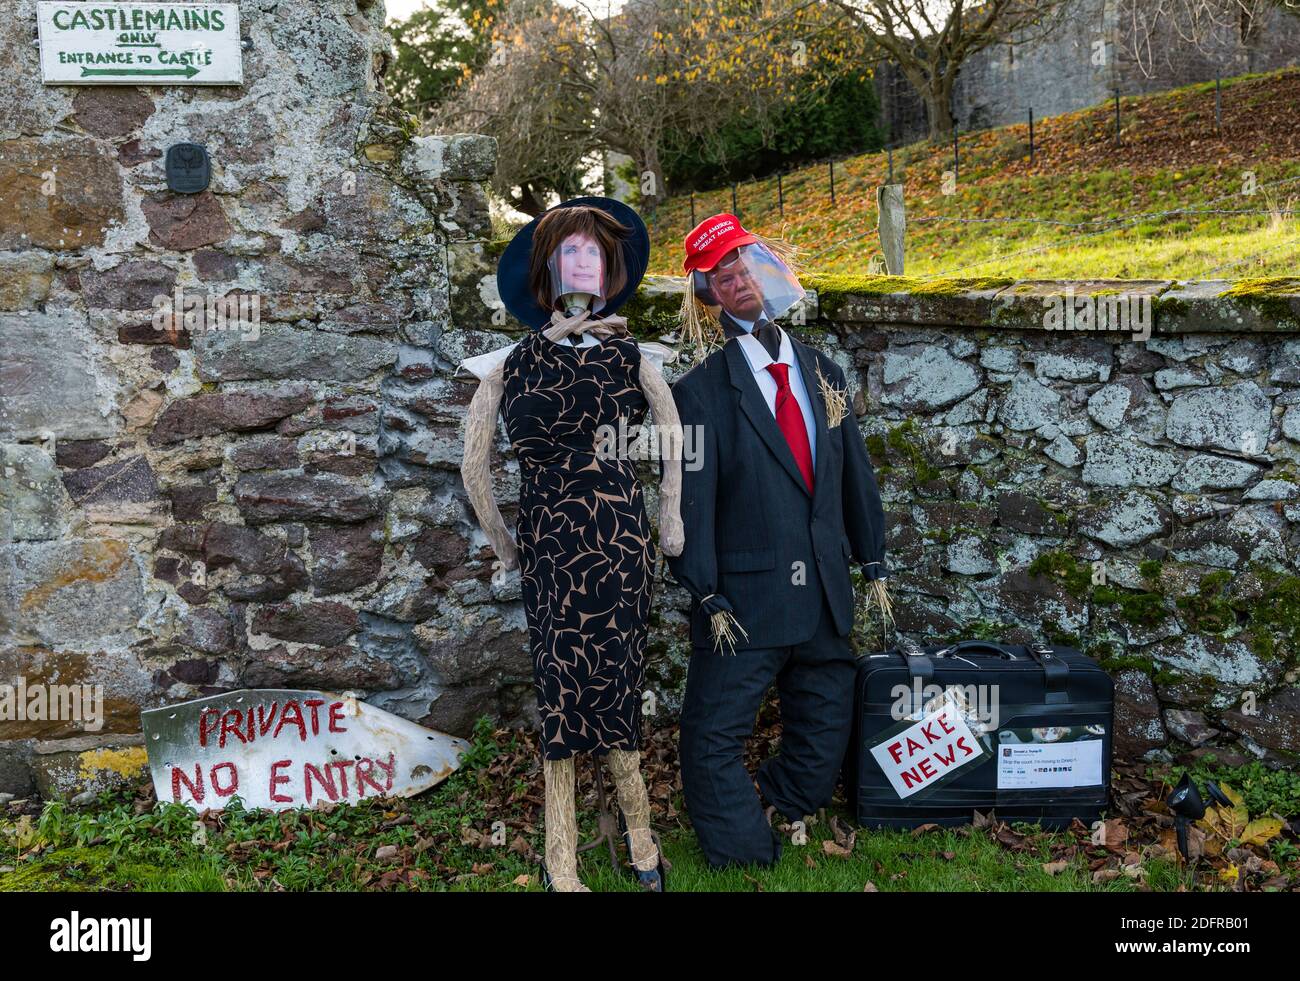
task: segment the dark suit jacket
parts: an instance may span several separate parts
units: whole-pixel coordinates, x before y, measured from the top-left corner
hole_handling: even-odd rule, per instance
[[[698,601],[715,592],[727,600],[748,636],[737,640],[737,649],[789,646],[810,639],[819,623],[824,593],[841,637],[852,629],[854,608],[849,561],[862,562],[868,579],[884,577],[884,514],[874,473],[851,406],[840,425],[829,429],[816,370],[842,391],[848,389],[844,374],[832,360],[790,336],[816,418],[817,437],[813,494],[809,493],[790,450],[737,342],[731,340],[678,380],[672,389],[683,426],[692,431],[699,470],[688,460],[684,466],[682,510],[686,549],[668,562],[675,577],[693,595],[691,633],[694,644],[712,645],[707,619]]]

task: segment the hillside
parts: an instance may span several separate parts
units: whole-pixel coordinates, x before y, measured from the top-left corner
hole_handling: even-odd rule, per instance
[[[956,187],[944,194],[944,172],[953,170],[953,148],[918,144],[894,151],[895,181],[904,183],[908,222],[906,274],[910,276],[996,276],[1063,278],[1240,278],[1292,274],[1300,263],[1300,176],[1300,69],[1223,81],[1221,129],[1216,133],[1214,83],[1121,100],[1121,141],[1116,145],[1114,102],[1034,122],[1035,161],[1028,160],[1028,123],[961,136]],[[879,254],[875,188],[887,179],[887,156],[880,152],[835,162],[835,202],[831,200],[827,163],[808,167],[784,176],[785,213],[780,215],[776,178],[738,186],[741,219],[751,229],[790,240],[803,249],[805,267],[820,273],[861,273]],[[683,234],[691,227],[690,197],[668,199],[650,219],[653,273],[679,273]],[[695,195],[696,217],[731,209],[731,188]]]

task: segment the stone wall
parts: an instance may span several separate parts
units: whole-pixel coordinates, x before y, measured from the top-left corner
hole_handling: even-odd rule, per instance
[[[829,350],[861,388],[855,403],[885,496],[899,628],[920,643],[977,636],[1027,641],[1038,637],[1079,647],[1101,660],[1117,680],[1117,747],[1125,754],[1214,751],[1223,759],[1293,766],[1300,758],[1300,469],[1300,279],[1251,283],[981,283],[969,291],[885,279],[823,288],[812,341]],[[1077,306],[1148,298],[1156,331],[1147,341],[1116,331],[1054,330],[1045,299],[1069,289]]]
[[[138,734],[140,708],[246,685],[354,689],[429,724],[462,732],[479,710],[516,716],[507,683],[527,674],[521,618],[477,634],[472,656],[450,640],[463,625],[460,598],[487,592],[486,577],[466,564],[476,547],[455,473],[462,387],[449,385],[444,369],[461,354],[446,334],[459,276],[479,271],[490,226],[484,184],[494,168],[494,143],[483,137],[413,138],[415,122],[390,106],[381,86],[389,51],[382,4],[363,0],[242,1],[245,83],[242,87],[45,87],[40,81],[34,0],[16,0],[0,9],[0,66],[8,86],[0,117],[0,684],[104,685],[106,717],[101,728],[34,718],[0,720],[0,793],[61,792],[131,772],[144,757]],[[233,328],[155,318],[157,296],[256,298],[258,315]],[[210,190],[188,197],[167,191],[161,157],[181,140],[204,144],[214,161]]]

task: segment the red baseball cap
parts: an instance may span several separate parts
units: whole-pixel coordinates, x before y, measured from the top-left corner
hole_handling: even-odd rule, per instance
[[[757,236],[745,230],[736,216],[723,213],[705,219],[687,234],[684,241],[685,258],[683,268],[687,273],[693,270],[710,271],[730,250],[759,241]]]

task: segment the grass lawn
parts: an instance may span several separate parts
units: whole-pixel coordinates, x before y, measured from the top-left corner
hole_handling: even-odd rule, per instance
[[[201,817],[174,805],[158,807],[147,782],[101,798],[97,805],[78,811],[59,803],[10,808],[0,819],[0,891],[293,891],[302,890],[537,891],[537,854],[543,846],[540,769],[532,735],[510,730],[494,731],[484,722],[462,769],[440,786],[415,798],[278,814],[231,809]],[[979,827],[871,832],[852,828],[838,809],[809,826],[805,842],[787,842],[781,861],[770,869],[709,870],[682,813],[672,729],[657,730],[647,745],[645,770],[670,870],[672,891],[1167,891],[1189,889],[1290,889],[1300,887],[1300,851],[1290,830],[1248,852],[1238,849],[1188,867],[1174,852],[1167,814],[1159,800],[1175,774],[1117,770],[1111,785],[1119,807],[1106,824],[1105,843],[1081,824],[1059,833],[993,821]],[[1251,815],[1298,809],[1300,777],[1253,772],[1230,774],[1243,787]],[[629,872],[613,870],[604,847],[582,855],[581,877],[595,891],[635,891]],[[595,833],[594,791],[586,765],[579,767],[579,814],[584,840]],[[753,749],[768,752],[773,737],[760,731]]]
[[[895,182],[903,183],[907,213],[906,274],[913,277],[1008,276],[1019,278],[1250,278],[1293,274],[1300,265],[1300,214],[1300,179],[1300,130],[1293,117],[1300,100],[1300,70],[1226,80],[1222,87],[1224,130],[1215,133],[1213,84],[1121,100],[1122,141],[1115,145],[1113,103],[1035,122],[1035,162],[1028,161],[1028,124],[962,135],[956,181],[945,184],[945,172],[953,172],[952,148],[920,143],[894,151]],[[747,227],[800,245],[805,267],[820,274],[864,273],[879,255],[875,187],[887,181],[888,163],[884,153],[871,153],[835,162],[836,201],[831,201],[826,163],[804,168],[784,176],[785,213],[780,215],[776,179],[740,184],[736,202]],[[691,225],[690,196],[670,197],[649,219],[653,247],[651,272],[679,274],[682,238]],[[696,218],[733,208],[730,188],[695,195]],[[1248,214],[1165,214],[1171,211],[1253,212]]]

